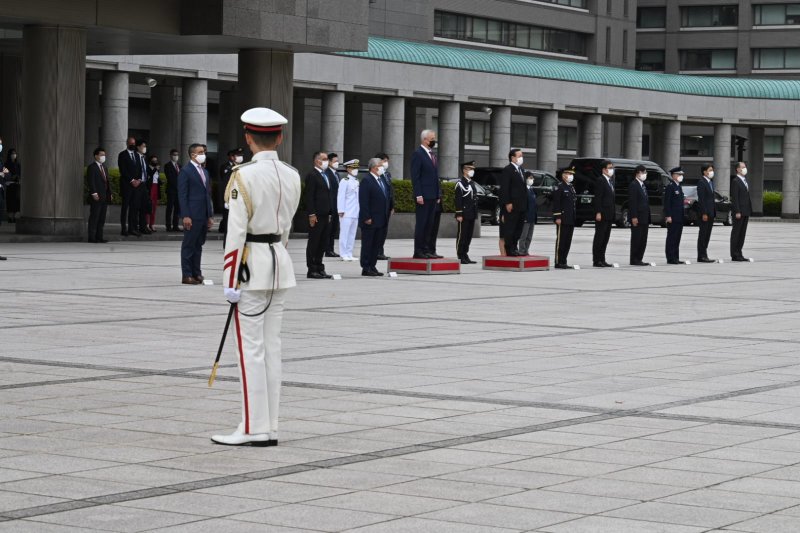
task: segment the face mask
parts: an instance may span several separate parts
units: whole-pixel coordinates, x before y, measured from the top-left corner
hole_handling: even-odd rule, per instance
[[[640,174],[636,177],[642,182],[644,182],[646,180],[647,176],[646,174]]]
[[[378,176],[383,176],[385,171],[383,167],[384,166],[380,166],[379,168],[378,166],[377,172]]]
[[[17,158],[17,154],[12,154],[11,157],[12,160],[16,160]],[[1,144],[0,147],[2,146]]]
[[[385,162],[383,162],[383,168],[386,170],[388,170],[389,166],[389,162],[387,161]]]
[[[327,170],[329,166],[329,162],[327,161],[322,161],[321,164],[321,169],[323,170]]]
[[[572,175],[568,175],[567,178],[567,183],[572,183],[574,179],[574,176]]]
[[[429,147],[431,150],[434,149],[437,143],[437,141],[436,140],[433,140],[429,141]]]
[[[530,179],[527,179],[526,182],[528,187],[529,187],[533,186],[534,180]]]
[[[179,156],[175,155],[174,154],[171,158],[172,161],[177,163],[179,159]]]
[[[355,177],[358,175],[358,169],[351,169],[353,170],[349,170],[348,173],[350,176]]]
[[[146,147],[145,147],[141,149],[141,152],[143,155],[147,153],[147,151]]]
[[[195,159],[198,164],[202,165],[206,160],[206,155],[204,154],[198,154]]]
[[[129,145],[128,146],[128,150],[133,151],[135,150],[135,145],[133,144]]]
[[[709,171],[707,176],[709,179],[713,179],[715,174],[714,171]]]
[[[524,161],[524,157],[520,156],[517,160],[516,164],[520,167],[523,166]]]
[[[158,162],[156,161],[151,161],[150,164],[153,168],[154,167],[158,166]]]
[[[467,177],[471,179],[474,175],[474,170],[471,170],[467,172]]]
[[[98,163],[104,164],[106,161],[106,156],[100,156],[98,160],[100,162]]]
[[[337,170],[339,168],[339,164],[337,160],[336,162],[333,162],[330,166],[335,170]]]
[[[678,175],[680,176],[677,176],[677,183],[681,183],[683,181],[684,177],[682,175]]]
[[[610,178],[614,176],[614,168],[612,168],[607,170],[607,176]]]
[[[746,176],[748,171],[748,169],[746,168],[742,168],[741,173],[742,176]],[[0,145],[0,151],[2,146],[3,145]]]
[[[236,156],[235,158],[235,162],[237,165],[242,163],[243,161],[243,156]]]

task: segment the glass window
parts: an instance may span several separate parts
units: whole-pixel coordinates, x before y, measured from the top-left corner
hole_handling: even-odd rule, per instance
[[[636,69],[644,71],[664,71],[665,54],[664,50],[637,50],[636,55]]]
[[[489,136],[490,128],[487,122],[475,120],[466,120],[464,129],[465,135],[464,141],[466,144],[477,145],[489,145]]]
[[[800,68],[800,48],[786,48],[785,51],[785,59],[784,64],[785,68],[790,69],[796,69]]]
[[[503,43],[503,23],[499,21],[495,20],[488,20],[487,28],[488,26],[487,42],[497,44]]]
[[[523,148],[532,148],[537,146],[537,128],[535,124],[513,123],[512,126],[511,145]]]
[[[753,69],[800,69],[800,48],[776,48],[772,49],[753,49]]]
[[[734,5],[727,5],[723,6],[687,6],[681,8],[681,27],[706,27],[729,26],[738,26],[738,6]]]
[[[728,70],[736,68],[736,50],[713,50],[711,54],[711,69],[716,70],[726,69]]]
[[[726,70],[735,69],[736,57],[736,50],[680,50],[680,66],[681,70]]]
[[[529,38],[530,34],[530,29],[528,26],[520,25],[515,25],[511,31],[511,35],[513,39],[513,43],[512,46],[523,48],[527,48],[530,46],[530,42]]]
[[[764,155],[768,157],[783,156],[783,136],[773,135],[765,135],[764,150]]]
[[[563,126],[558,126],[558,133],[557,150],[577,150],[578,138],[578,132],[577,127]]]
[[[766,4],[754,6],[754,25],[800,25],[800,4]]]
[[[666,7],[641,7],[637,9],[637,28],[665,28],[666,16]]]
[[[482,18],[472,17],[472,30],[471,34],[468,34],[467,37],[469,39],[481,42],[485,42],[486,40],[488,20]]]
[[[628,31],[624,29],[623,33],[623,37],[622,42],[623,40],[622,59],[623,63],[626,64],[628,63]]]
[[[682,157],[712,157],[714,149],[714,140],[713,136],[689,135],[691,136],[681,136],[681,145],[680,152]]]

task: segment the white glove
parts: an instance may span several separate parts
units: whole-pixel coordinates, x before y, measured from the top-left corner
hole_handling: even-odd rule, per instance
[[[227,301],[233,304],[238,303],[240,299],[241,295],[241,291],[237,289],[231,288],[224,288],[224,295]]]

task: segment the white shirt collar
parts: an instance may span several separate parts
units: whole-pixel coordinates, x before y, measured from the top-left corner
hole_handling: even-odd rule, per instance
[[[431,149],[426,146],[421,144],[420,146],[427,152],[430,154],[432,151]]]
[[[381,177],[374,174],[375,173],[370,172],[370,176],[371,174],[376,180],[380,181],[381,179]]]
[[[705,176],[703,176],[705,180],[709,183],[711,182],[711,179],[707,176],[703,175]]]
[[[746,181],[746,178],[740,174],[737,174],[737,177],[744,181]]]

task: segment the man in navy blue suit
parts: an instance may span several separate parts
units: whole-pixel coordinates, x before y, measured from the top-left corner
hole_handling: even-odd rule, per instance
[[[203,166],[206,160],[206,151],[203,144],[191,144],[188,150],[190,162],[181,169],[178,180],[179,203],[183,217],[184,232],[181,253],[182,284],[196,285],[203,282],[201,267],[202,247],[205,242],[207,233],[213,225],[213,209],[211,197],[211,186],[210,177],[207,171]]]
[[[362,276],[384,276],[376,267],[378,252],[384,227],[388,224],[389,212],[389,192],[382,178],[385,169],[382,164],[382,160],[378,158],[371,158],[368,164],[370,174],[361,181],[359,188],[359,223],[362,233],[360,263],[362,267]]]
[[[684,200],[685,196],[681,184],[684,174],[683,170],[678,166],[670,170],[671,180],[664,190],[664,201],[663,201],[665,220],[667,224],[667,235],[665,249],[668,264],[686,264],[679,259],[679,251],[684,221]]]
[[[716,214],[716,206],[713,181],[714,174],[714,167],[710,164],[706,164],[701,167],[702,177],[698,182],[697,186],[698,202],[700,219],[698,221],[699,230],[697,246],[698,252],[697,258],[698,262],[707,263],[713,263],[716,261],[709,258],[707,252],[710,239]]]
[[[441,192],[438,171],[438,157],[433,151],[436,145],[436,133],[432,130],[425,130],[421,132],[421,146],[416,149],[412,155],[410,167],[412,183],[416,204],[416,218],[414,252],[413,258],[442,258],[434,253],[435,247],[434,223],[437,205],[441,200]]]

